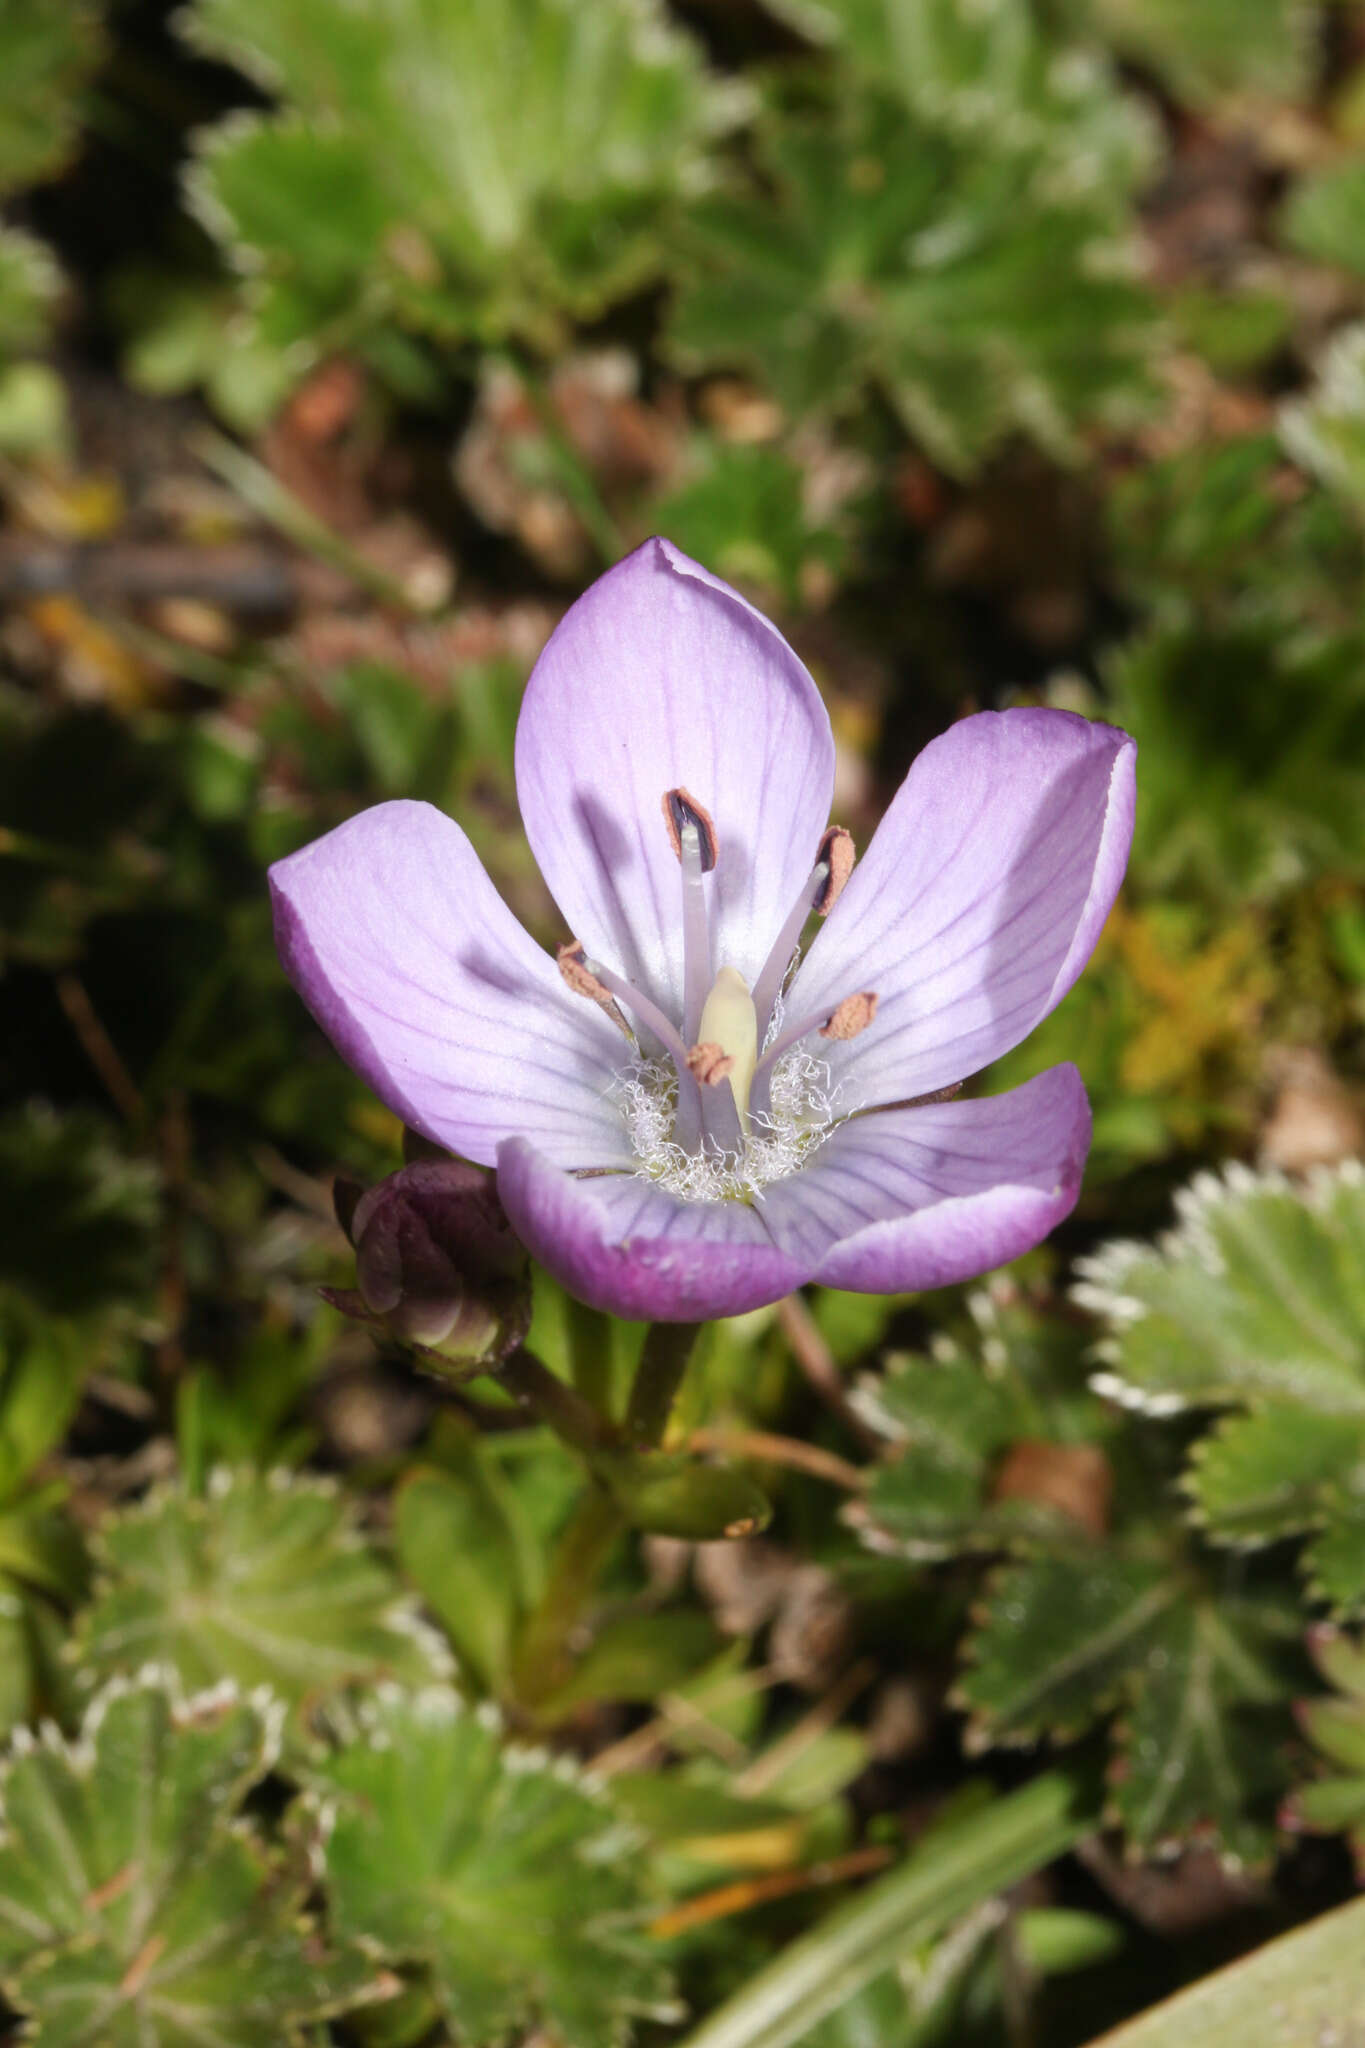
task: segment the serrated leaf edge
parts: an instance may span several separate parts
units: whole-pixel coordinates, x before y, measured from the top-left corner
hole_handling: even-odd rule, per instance
[[[1119,1330],[1137,1324],[1150,1314],[1148,1305],[1133,1295],[1127,1284],[1132,1274],[1192,1254],[1213,1278],[1222,1278],[1226,1268],[1208,1220],[1219,1209],[1264,1193],[1289,1195],[1320,1215],[1343,1188],[1365,1186],[1365,1161],[1349,1159],[1331,1167],[1316,1167],[1297,1182],[1279,1169],[1253,1169],[1238,1160],[1227,1163],[1220,1172],[1203,1172],[1175,1194],[1176,1224],[1152,1241],[1117,1239],[1076,1261],[1071,1300]],[[1154,1419],[1166,1419],[1206,1404],[1172,1392],[1153,1392],[1126,1379],[1120,1370],[1122,1352],[1114,1339],[1100,1339],[1091,1354],[1103,1367],[1089,1376],[1091,1390],[1121,1407]],[[1258,1403],[1241,1399],[1237,1405],[1252,1408]]]

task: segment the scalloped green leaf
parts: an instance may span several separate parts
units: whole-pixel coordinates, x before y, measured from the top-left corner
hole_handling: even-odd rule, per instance
[[[984,1291],[972,1296],[970,1307],[978,1328],[980,1355],[944,1336],[930,1356],[902,1355],[891,1358],[882,1377],[864,1379],[853,1399],[862,1418],[890,1441],[887,1460],[871,1470],[863,1499],[847,1515],[870,1547],[923,1561],[1031,1542],[1075,1541],[1076,1524],[1042,1500],[991,1497],[1002,1455],[1015,1445],[1060,1447],[1093,1444],[1111,1431],[1105,1409],[1082,1382],[1082,1337],[1072,1323],[1039,1315],[1022,1305],[1003,1305]]]
[[[1335,1693],[1297,1702],[1298,1721],[1305,1736],[1317,1752],[1324,1770],[1345,1775],[1326,1775],[1295,1787],[1290,1808],[1290,1823],[1318,1833],[1346,1832],[1350,1837],[1358,1867],[1365,1876],[1365,1639],[1353,1637],[1335,1628],[1325,1627],[1312,1630],[1308,1645],[1320,1672],[1336,1689]]]
[[[985,134],[959,134],[918,121],[892,99],[866,91],[821,104],[812,87],[797,107],[774,94],[758,136],[758,172],[726,194],[695,204],[687,218],[693,270],[675,305],[669,341],[686,368],[736,366],[758,375],[793,416],[845,411],[872,386],[881,391],[937,462],[957,472],[971,472],[1009,435],[1022,432],[1058,455],[1074,454],[1079,423],[1132,414],[1146,391],[1143,339],[1148,323],[1148,301],[1114,257],[1125,223],[1091,192],[1059,196],[1029,180],[1023,161]]]
[[[737,95],[707,76],[696,48],[656,0],[601,0],[589,10],[565,0],[392,0],[384,7],[338,10],[332,0],[304,0],[283,10],[267,0],[198,0],[182,14],[182,31],[197,48],[236,64],[279,98],[279,112],[230,120],[202,136],[189,187],[201,217],[229,254],[252,270],[260,331],[311,346],[365,334],[395,320],[443,339],[554,338],[565,316],[590,317],[655,274],[663,257],[659,229],[664,213],[705,176],[709,140],[733,115]]]
[[[1074,1738],[1118,1707],[1112,1734],[1111,1812],[1136,1848],[1148,1851],[1191,1839],[1208,1839],[1232,1855],[1251,1861],[1270,1853],[1276,1803],[1287,1782],[1284,1707],[1292,1692],[1295,1613],[1270,1599],[1229,1597],[1199,1583],[1164,1559],[1110,1554],[1019,1563],[996,1575],[970,1643],[955,1698],[970,1711],[968,1748]]]
[[[101,8],[92,0],[67,0],[58,8],[48,0],[8,0],[0,14],[0,193],[6,193],[57,173],[74,145],[78,130],[80,92],[102,51]]]
[[[1214,1541],[1251,1547],[1303,1532],[1316,1524],[1323,1514],[1324,1487],[1365,1457],[1365,1424],[1353,1427],[1336,1415],[1275,1403],[1257,1410],[1227,1417],[1194,1448],[1186,1484],[1202,1525]]]
[[[1322,1530],[1308,1545],[1303,1562],[1312,1594],[1330,1604],[1337,1614],[1357,1615],[1365,1611],[1365,1459],[1357,1464],[1347,1483],[1326,1486],[1321,1497]]]
[[[1177,1198],[1178,1226],[1155,1245],[1118,1243],[1078,1265],[1077,1300],[1107,1319],[1112,1333],[1104,1348],[1105,1369],[1094,1381],[1104,1392],[1152,1414],[1174,1414],[1185,1408],[1275,1402],[1341,1418],[1348,1431],[1365,1419],[1365,1170],[1353,1161],[1300,1193],[1277,1175],[1259,1176],[1234,1165],[1220,1178],[1204,1174]]]
[[[959,0],[767,0],[768,6],[818,42],[839,45],[854,70],[871,84],[892,89],[923,122],[1007,149],[1056,189],[1128,191],[1150,167],[1157,147],[1154,125],[1136,99],[1119,91],[1112,66],[1096,47],[1079,49],[1045,32],[1030,0],[993,0],[986,6],[964,7]]]
[[[15,1751],[3,1774],[4,1831],[0,1838],[0,1982],[43,2048],[257,2048],[264,2040],[296,2041],[304,2024],[354,1999],[366,1981],[363,1968],[319,1958],[298,1915],[306,1882],[282,1884],[257,1836],[236,1817],[243,1798],[274,1761],[279,1715],[272,1707],[221,1691],[180,1704],[154,1676],[111,1687],[90,1706],[78,1741],[69,1745],[52,1733]]]
[[[606,1799],[545,1754],[505,1746],[494,1718],[469,1711],[444,1687],[409,1695],[388,1687],[363,1707],[358,1735],[320,1767],[317,1777],[332,1816],[327,1858],[333,1923],[338,1933],[387,1963],[424,1965],[442,2013],[459,2040],[497,2048],[525,2027],[544,2023],[567,2048],[600,2048],[624,2038],[630,2018],[668,2009],[669,1976],[640,1926],[648,1905],[639,1857]]]
[[[1287,1782],[1283,1707],[1292,1689],[1281,1652],[1294,1624],[1248,1601],[1188,1600],[1170,1608],[1132,1677],[1132,1702],[1118,1725],[1109,1807],[1134,1845],[1148,1852],[1205,1838],[1246,1864],[1264,1860],[1272,1851],[1274,1811]]]
[[[1031,1743],[1047,1737],[1062,1741],[1084,1731],[1119,1700],[1126,1678],[1156,1642],[1164,1619],[1181,1594],[1161,1560],[1088,1555],[1032,1561],[1007,1567],[992,1579],[979,1623],[969,1639],[969,1662],[956,1687],[958,1701],[971,1712],[967,1746],[978,1751],[996,1743]]]
[[[201,1499],[173,1489],[158,1491],[124,1515],[109,1518],[93,1544],[100,1575],[94,1599],[80,1617],[74,1649],[85,1682],[155,1661],[175,1671],[186,1688],[198,1688],[226,1678],[244,1686],[264,1685],[293,1704],[350,1684],[390,1677],[419,1683],[445,1673],[449,1662],[437,1638],[418,1623],[387,1562],[361,1537],[346,1499],[327,1482],[290,1476],[221,1471]]]
[[[1170,1415],[1192,1406],[1243,1406],[1252,1412],[1224,1422],[1193,1452],[1186,1485],[1214,1540],[1251,1546],[1314,1530],[1302,1562],[1313,1594],[1346,1615],[1365,1609],[1365,1173],[1350,1162],[1301,1191],[1277,1176],[1231,1167],[1220,1180],[1204,1175],[1177,1199],[1179,1226],[1155,1246],[1118,1244],[1081,1263],[1076,1298],[1102,1314],[1111,1326],[1095,1387],[1152,1415]]]

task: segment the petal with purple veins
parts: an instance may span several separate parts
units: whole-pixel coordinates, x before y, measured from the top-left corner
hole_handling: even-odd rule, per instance
[[[499,1152],[498,1190],[512,1226],[531,1252],[573,1295],[594,1307],[628,1319],[694,1322],[743,1313],[781,1298],[810,1278],[813,1262],[775,1246],[758,1210],[745,1202],[683,1202],[639,1175],[609,1175],[581,1180],[556,1168],[532,1143],[514,1137]]]
[[[965,718],[925,748],[915,762],[787,994],[789,1017],[830,1010],[854,989],[876,990],[880,1000],[874,1022],[853,1041],[820,1049],[844,1087],[844,1107],[874,1107],[926,1094],[978,1071],[1022,1041],[1071,988],[1094,947],[1123,876],[1132,837],[1135,744],[1118,729],[1056,710],[1022,709]]]
[[[683,994],[681,881],[662,804],[668,791],[684,789],[713,819],[720,853],[706,884],[712,903],[715,964],[732,964],[751,985],[814,860],[832,794],[833,744],[827,714],[808,672],[776,629],[735,592],[664,540],[651,540],[603,576],[566,614],[537,662],[523,701],[516,742],[517,787],[527,838],[568,926],[589,953],[643,987],[674,1017],[681,1017]]]
[[[1002,1095],[878,1112],[841,1124],[801,1175],[772,1189],[762,1204],[773,1238],[799,1263],[809,1260],[820,1283],[865,1292],[901,1292],[948,1285],[993,1269],[1035,1245],[1071,1211],[1079,1191],[1092,1128],[1088,1102],[1077,1068],[1065,1063]]]
[[[278,951],[290,979],[339,1052],[393,1111],[426,1137],[481,1164],[491,1164],[510,1131],[530,1136],[551,1160],[576,1167],[625,1163],[630,1156],[622,1119],[609,1094],[623,1041],[599,1008],[569,993],[553,960],[536,945],[502,902],[459,825],[428,804],[396,800],[367,810],[270,869]]]

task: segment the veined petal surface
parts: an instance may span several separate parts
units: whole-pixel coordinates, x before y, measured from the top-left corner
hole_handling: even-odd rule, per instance
[[[498,1189],[512,1227],[534,1256],[579,1300],[626,1319],[689,1322],[743,1313],[781,1298],[810,1278],[813,1262],[775,1246],[759,1210],[744,1202],[684,1202],[639,1175],[608,1175],[580,1180],[558,1169],[533,1143],[513,1137],[498,1152]]]
[[[880,996],[874,1023],[855,1040],[820,1045],[849,1109],[894,1104],[972,1075],[1021,1042],[1067,993],[1089,957],[1123,878],[1134,822],[1136,745],[1118,729],[1054,709],[1020,709],[967,717],[920,753],[786,995],[787,1015],[801,1017],[865,988]]]
[[[720,847],[711,878],[715,965],[731,964],[752,984],[812,864],[831,802],[834,754],[828,716],[806,669],[776,629],[735,592],[664,540],[647,542],[597,581],[563,618],[537,662],[524,697],[516,740],[517,795],[531,848],[574,938],[646,990],[676,1019],[681,1014],[683,993],[680,875],[661,809],[665,791],[682,786],[712,816]]]
[[[532,940],[504,905],[460,826],[429,804],[395,800],[369,809],[272,867],[270,874],[278,951],[290,980],[340,1053],[396,1114],[433,1141],[480,1164],[493,1164],[500,1142],[514,1131],[532,1137],[549,1159],[574,1167],[625,1163],[630,1156],[621,1115],[608,1096],[625,1042],[596,1006],[567,992],[554,961]]]
[[[771,1191],[776,1199],[765,1204],[774,1238],[798,1260],[811,1259],[818,1282],[856,1291],[900,1293],[951,1284],[1007,1262],[1039,1242],[1070,1212],[1078,1196],[1091,1133],[1090,1109],[1077,1068],[1065,1063],[1002,1095],[873,1113],[840,1126],[801,1175]]]

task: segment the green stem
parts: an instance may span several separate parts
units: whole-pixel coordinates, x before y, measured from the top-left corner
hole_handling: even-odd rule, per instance
[[[552,1695],[567,1674],[574,1638],[611,1550],[628,1522],[622,1506],[595,1477],[562,1532],[545,1591],[522,1631],[513,1664],[513,1686],[517,1700],[533,1710]],[[701,1326],[654,1324],[648,1330],[628,1407],[626,1435],[630,1447],[646,1451],[658,1445]],[[499,1375],[518,1400],[523,1400],[593,1466],[612,1443],[611,1424],[524,1350],[505,1363]]]
[[[533,1710],[552,1695],[567,1676],[572,1657],[572,1642],[609,1554],[626,1523],[621,1509],[605,1488],[594,1480],[579,1500],[562,1534],[541,1600],[523,1628],[513,1662],[512,1679],[516,1700]]]
[[[680,1387],[702,1326],[698,1324],[654,1323],[647,1332],[628,1407],[625,1428],[627,1441],[633,1449],[657,1448],[663,1437],[672,1407]]]
[[[559,1437],[591,1465],[604,1452],[611,1448],[613,1434],[609,1421],[529,1351],[520,1348],[498,1366],[495,1377],[520,1405],[529,1408]]]
[[[305,551],[330,564],[381,603],[407,616],[425,619],[437,616],[440,608],[417,603],[407,590],[307,507],[254,456],[212,428],[191,435],[190,450],[257,514]]]
[[[571,1298],[568,1304],[568,1334],[571,1379],[575,1390],[596,1412],[605,1417],[610,1417],[612,1402],[612,1353],[610,1321],[603,1313]]]

